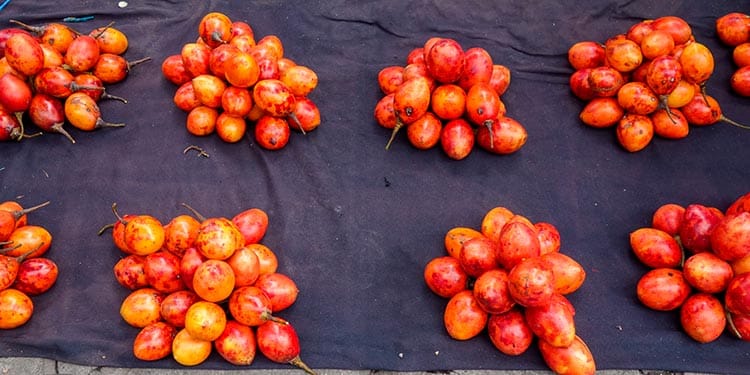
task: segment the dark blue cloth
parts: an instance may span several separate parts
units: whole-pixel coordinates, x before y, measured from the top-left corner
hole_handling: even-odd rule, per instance
[[[629,250],[628,233],[649,223],[653,211],[664,203],[699,203],[724,209],[736,198],[750,190],[750,132],[724,124],[692,129],[686,140],[655,139],[645,150],[631,155],[618,146],[613,129],[593,130],[577,119],[584,103],[571,95],[567,82],[572,71],[565,56],[570,45],[582,40],[604,41],[641,20],[667,15],[681,16],[690,23],[696,39],[712,49],[717,65],[707,91],[719,100],[727,117],[750,124],[750,99],[732,95],[727,82],[732,71],[731,48],[720,44],[714,29],[715,18],[732,11],[750,11],[746,2],[664,1],[492,1],[132,1],[123,9],[114,1],[46,2],[15,0],[0,12],[0,27],[10,27],[9,18],[37,24],[93,15],[93,21],[69,24],[82,33],[111,22],[129,36],[128,60],[151,56],[153,61],[134,67],[126,81],[107,88],[109,93],[126,97],[130,102],[105,101],[100,104],[104,120],[127,123],[126,127],[85,133],[71,129],[76,145],[55,134],[0,145],[0,198],[29,206],[50,199],[51,205],[30,216],[30,221],[47,227],[55,238],[48,256],[59,263],[60,277],[53,290],[34,299],[36,311],[25,327],[0,332],[0,356],[39,356],[89,365],[170,368],[180,367],[171,358],[151,363],[135,360],[130,347],[137,332],[120,318],[118,309],[127,291],[116,283],[111,269],[122,255],[107,236],[97,237],[98,228],[115,220],[109,208],[116,201],[122,213],[148,213],[164,221],[186,212],[179,204],[186,201],[206,216],[230,216],[255,206],[269,213],[269,230],[262,242],[279,254],[280,270],[296,280],[301,291],[295,306],[278,314],[294,323],[301,340],[303,359],[313,368],[412,370],[484,369],[547,369],[535,347],[519,357],[507,357],[494,348],[485,334],[463,343],[448,338],[441,317],[446,301],[428,292],[421,275],[428,260],[444,254],[443,235],[454,226],[478,227],[485,212],[502,205],[531,219],[556,224],[562,236],[562,250],[583,264],[588,275],[584,286],[569,298],[575,304],[577,333],[590,345],[599,369],[652,369],[743,374],[750,366],[750,345],[726,334],[711,344],[697,344],[680,330],[677,312],[654,312],[640,305],[635,296],[636,281],[645,271]],[[251,139],[228,145],[215,136],[196,138],[185,131],[186,115],[171,102],[176,87],[161,76],[160,62],[197,38],[198,21],[211,10],[251,24],[257,39],[273,33],[283,41],[286,56],[316,71],[320,84],[310,96],[321,108],[322,125],[306,135],[293,133],[288,146],[277,152],[263,150]],[[404,65],[408,52],[433,36],[453,37],[465,48],[484,47],[497,63],[510,67],[512,81],[503,98],[509,115],[527,127],[529,142],[517,153],[502,157],[476,149],[463,161],[449,160],[439,148],[418,152],[401,133],[388,152],[383,149],[390,133],[375,123],[372,110],[382,95],[377,86],[377,72],[387,65]],[[235,369],[214,354],[198,368]],[[287,367],[269,362],[259,354],[251,368]],[[194,144],[208,151],[209,159],[182,150]]]

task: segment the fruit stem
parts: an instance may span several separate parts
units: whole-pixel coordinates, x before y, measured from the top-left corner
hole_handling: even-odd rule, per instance
[[[40,208],[47,206],[50,202],[51,201],[47,201],[40,204],[31,207],[16,211],[13,212],[15,219],[16,220],[17,220],[22,217],[22,216],[32,212]]]
[[[126,104],[128,103],[127,99],[124,98],[119,96],[113,95],[110,94],[106,92],[106,89],[105,89],[102,94],[102,98],[107,99],[112,99],[120,101]]]
[[[404,125],[404,123],[398,118],[397,118],[395,127],[394,127],[389,140],[385,147],[386,150],[388,150],[394,140],[396,135]]]
[[[117,211],[117,204],[116,202],[112,204],[112,211],[116,217],[118,221],[125,225],[127,225],[128,222],[123,219],[119,214]]]
[[[668,96],[666,95],[661,95],[660,98],[661,105],[665,110],[667,114],[669,119],[671,120],[673,124],[677,123],[673,117],[671,111],[670,107],[668,105]]]
[[[19,263],[23,262],[26,258],[38,250],[43,246],[46,244],[43,242],[41,242],[37,247],[19,256],[15,257],[15,260]]]
[[[199,156],[205,157],[207,158],[211,156],[204,150],[200,147],[195,145],[189,145],[183,150],[183,154],[187,154],[188,151],[193,150],[197,151],[199,154]]]
[[[720,121],[723,121],[735,126],[745,129],[750,129],[750,126],[744,125],[734,121],[722,115],[720,117]]]
[[[734,335],[738,338],[742,340],[744,338],[743,337],[741,333],[737,328],[733,321],[731,312],[725,307],[724,309],[725,311],[728,330]]]
[[[4,254],[13,250],[20,248],[23,245],[21,244],[14,245],[16,246],[0,249],[0,254]],[[8,243],[8,244],[12,243],[12,241],[6,243]]]
[[[95,129],[101,128],[104,127],[123,127],[127,124],[123,123],[113,123],[105,121],[101,118],[98,118],[95,125]]]
[[[288,116],[295,124],[299,128],[303,135],[307,134],[299,121],[299,120],[295,114],[294,113],[290,113]]]
[[[74,144],[76,143],[73,137],[63,128],[64,122],[61,122],[54,124],[51,126],[51,130],[60,134],[61,134],[67,138],[70,142]]]
[[[94,36],[92,37],[95,39],[97,39],[103,35],[106,30],[113,26],[115,22],[113,21],[102,27],[102,28],[100,32]]]
[[[29,25],[17,20],[12,19],[8,22],[16,24],[32,32],[32,33],[39,34],[43,32],[43,27]]]
[[[197,217],[200,221],[205,221],[206,219],[206,217],[201,214],[196,210],[192,207],[186,203],[182,202],[181,205],[186,208],[193,213],[193,215]]]
[[[483,125],[487,128],[489,132],[489,136],[490,148],[494,150],[494,141],[492,125],[494,124],[494,121],[490,119],[483,121]]]
[[[108,229],[114,228],[115,223],[112,223],[104,225],[101,229],[97,232],[97,235],[101,236],[104,232]]]
[[[128,71],[137,65],[151,60],[151,57],[145,57],[140,59],[128,62],[126,70]]]
[[[317,375],[317,373],[304,363],[298,355],[297,357],[296,357],[289,361],[289,363],[301,369],[305,372],[310,375]]]

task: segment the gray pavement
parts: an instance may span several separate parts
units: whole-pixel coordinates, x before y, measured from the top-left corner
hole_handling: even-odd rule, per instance
[[[237,370],[166,369],[137,369],[84,366],[47,359],[33,358],[0,358],[0,375],[50,375],[54,374],[69,375],[155,375],[159,374],[174,375],[216,375],[241,374],[258,375],[305,375],[303,371],[292,368],[285,370],[261,370],[257,369]],[[372,371],[366,370],[360,371],[315,369],[321,375],[435,375],[435,372],[410,372]],[[550,371],[507,371],[485,370],[455,370],[450,372],[450,375],[551,375]],[[678,373],[662,371],[636,370],[603,370],[596,373],[604,375],[707,375],[699,373]]]

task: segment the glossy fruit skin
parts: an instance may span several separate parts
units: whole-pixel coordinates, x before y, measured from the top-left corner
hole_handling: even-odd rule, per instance
[[[256,353],[257,346],[255,333],[251,328],[238,322],[230,319],[226,324],[225,330],[214,342],[214,346],[217,352],[220,356],[233,365],[242,366],[250,365],[254,360]]]
[[[466,120],[462,119],[451,120],[444,124],[440,139],[441,146],[446,155],[453,160],[461,160],[467,157],[472,151],[475,141],[475,134],[470,124]]]
[[[679,109],[675,108],[670,108],[668,113],[666,109],[657,109],[651,116],[654,134],[660,137],[670,139],[681,139],[688,136],[690,129],[689,124],[687,119]]]
[[[525,308],[525,315],[526,321],[533,333],[542,340],[555,347],[566,347],[571,345],[575,339],[576,333],[574,318],[574,313],[570,307],[570,302],[561,295],[555,294],[548,302],[539,306],[529,307]]]
[[[144,270],[147,282],[153,288],[160,292],[167,294],[184,289],[185,287],[180,275],[180,258],[168,251],[157,251],[146,256],[144,266]]]
[[[553,282],[555,293],[562,295],[567,295],[572,293],[579,289],[583,284],[586,278],[586,272],[582,265],[570,256],[559,252],[549,252],[540,256],[540,259],[545,263],[546,267],[552,271],[554,283]]]
[[[285,147],[289,141],[291,133],[291,129],[287,120],[283,118],[279,117],[264,115],[256,122],[254,131],[255,139],[262,148],[269,150],[279,150]]]
[[[253,251],[259,259],[260,270],[259,275],[266,274],[276,272],[278,265],[278,260],[275,254],[271,249],[264,245],[260,244],[251,244],[246,246]]]
[[[460,227],[454,227],[448,230],[444,238],[445,249],[450,256],[454,258],[459,259],[462,246],[467,241],[472,238],[483,237],[482,233],[472,228],[458,226]]]
[[[235,275],[235,287],[246,286],[253,285],[260,275],[260,261],[254,251],[247,247],[243,247],[235,251],[231,257],[227,259],[227,263],[230,265]]]
[[[748,15],[740,12],[731,12],[718,18],[715,23],[717,36],[725,44],[731,46],[737,46],[747,41],[750,37],[750,26],[748,26]]]
[[[12,287],[30,296],[38,295],[47,291],[55,284],[58,277],[59,271],[57,264],[49,258],[33,258],[27,259],[20,263],[15,281]]]
[[[541,249],[536,230],[533,226],[528,223],[522,222],[509,222],[503,226],[498,239],[498,243],[496,255],[496,260],[505,270],[511,270],[518,264],[526,259],[535,258],[540,255]]]
[[[711,248],[718,257],[728,262],[734,262],[750,254],[750,212],[743,212],[727,217],[726,217],[713,229],[710,240]]]
[[[730,79],[730,85],[733,91],[739,95],[746,97],[750,97],[750,65],[739,68],[733,73]]]
[[[604,65],[605,61],[605,49],[601,44],[593,41],[580,41],[571,46],[568,50],[568,61],[573,68],[573,69],[578,70],[588,68],[595,68]]]
[[[509,273],[509,286],[510,294],[517,303],[525,307],[541,306],[551,299],[555,292],[553,272],[537,257],[525,259],[513,267]]]
[[[510,294],[508,286],[508,275],[506,271],[502,269],[497,268],[485,272],[478,277],[474,282],[473,291],[477,302],[483,310],[491,314],[498,314],[506,312],[513,307],[515,303]]]
[[[197,301],[190,306],[187,311],[185,317],[185,329],[193,338],[201,340],[212,341],[216,339],[223,333],[227,320],[226,314],[223,308],[219,305],[215,303],[206,301]]]
[[[618,104],[626,111],[633,114],[646,115],[653,113],[659,107],[659,98],[644,82],[628,82],[619,89],[617,94]]]
[[[277,117],[287,117],[292,111],[295,100],[293,93],[281,80],[267,79],[257,82],[253,89],[253,101],[259,106],[271,115]]]
[[[708,293],[697,293],[690,296],[680,308],[680,322],[683,329],[691,338],[701,343],[706,343],[714,341],[719,338],[724,331],[727,323],[725,312],[720,300],[712,294]]]
[[[512,154],[521,149],[526,143],[528,138],[528,134],[524,126],[516,120],[510,117],[502,115],[493,121],[490,128],[484,127],[479,127],[477,131],[476,138],[477,144],[483,149],[489,152],[502,155]]]
[[[750,315],[750,273],[743,273],[734,277],[727,287],[724,297],[725,306],[728,311],[734,314],[745,315]]]
[[[255,59],[250,53],[238,52],[228,59],[224,65],[224,77],[231,85],[236,87],[247,88],[255,85],[259,78],[260,74],[260,69]]]
[[[487,327],[488,334],[493,345],[501,352],[510,356],[517,356],[523,354],[531,345],[535,336],[526,322],[523,312],[519,308],[515,307],[504,313],[498,314],[491,314],[488,320]]]
[[[419,77],[404,82],[394,93],[394,112],[397,118],[402,124],[407,125],[413,122],[424,115],[428,111],[431,94],[429,83],[427,79],[423,77]]]
[[[209,356],[211,352],[212,346],[210,341],[196,339],[190,336],[186,329],[182,328],[175,336],[172,343],[172,355],[176,362],[184,366],[195,366],[204,362]]]
[[[392,94],[396,90],[399,85],[403,83],[403,75],[404,67],[399,65],[393,65],[382,68],[378,73],[378,77],[377,77],[379,86],[384,95]]]
[[[695,289],[700,292],[707,293],[720,293],[725,290],[734,276],[734,273],[731,265],[711,252],[700,252],[689,257],[684,261],[683,268],[683,274],[687,282]]]
[[[314,70],[306,66],[300,65],[296,65],[286,69],[279,74],[279,78],[290,90],[295,96],[302,97],[308,96],[318,85],[318,77]]]
[[[449,300],[444,312],[444,325],[449,336],[456,340],[467,340],[476,336],[482,332],[486,326],[489,316],[481,307],[477,302],[472,291],[466,290],[456,294]]]
[[[650,63],[646,77],[646,82],[656,95],[667,95],[673,91],[677,86],[682,78],[682,69],[678,60],[672,56],[668,55],[658,57]]]
[[[216,109],[203,105],[199,105],[189,111],[186,122],[186,128],[189,133],[195,136],[206,136],[215,132],[216,124],[219,114]]]
[[[607,64],[620,72],[625,73],[632,71],[638,67],[643,60],[643,55],[640,46],[635,42],[625,38],[612,38],[605,43],[605,53]]]
[[[299,289],[293,279],[282,273],[270,273],[268,274],[260,275],[253,285],[262,290],[265,295],[269,297],[271,311],[275,313],[284,310],[293,305],[296,300],[299,293]]]
[[[80,35],[72,41],[65,54],[65,62],[74,72],[84,72],[93,69],[100,56],[100,51],[97,40],[87,35]]]
[[[588,102],[580,113],[579,117],[583,123],[591,127],[598,128],[607,128],[616,125],[625,114],[624,110],[619,104],[615,98],[609,97],[601,97],[592,99]]]
[[[461,266],[468,275],[475,278],[479,277],[484,273],[497,267],[495,258],[496,248],[496,243],[484,237],[479,237],[464,242],[459,255],[459,259]]]
[[[596,97],[596,94],[591,86],[589,82],[589,76],[593,68],[584,68],[574,72],[570,77],[568,82],[572,93],[580,100],[588,101]]]
[[[198,33],[201,40],[206,43],[209,47],[214,48],[229,41],[232,37],[232,22],[228,16],[222,13],[216,12],[209,12],[202,17],[198,27]]]
[[[696,253],[706,251],[710,251],[711,247],[710,239],[712,233],[723,218],[723,214],[719,210],[699,204],[690,204],[685,208],[685,212],[683,216],[683,224],[679,232],[681,242],[684,248],[692,253]]]
[[[679,204],[671,203],[667,203],[657,208],[657,209],[652,216],[651,226],[655,229],[661,230],[672,236],[677,235],[682,224],[685,208]]]
[[[16,248],[2,253],[6,256],[15,257],[25,256],[28,259],[43,256],[50,249],[53,239],[52,234],[44,227],[36,225],[25,225],[14,230],[8,239]]]
[[[177,328],[183,328],[185,325],[186,314],[190,306],[201,300],[194,292],[187,290],[179,290],[165,296],[160,305],[160,315],[164,321]]]
[[[44,66],[44,53],[37,40],[28,34],[20,33],[16,33],[8,38],[5,45],[5,57],[9,65],[25,76],[32,76],[39,72]]]
[[[164,322],[156,322],[142,328],[136,336],[133,342],[133,354],[137,359],[145,361],[154,361],[162,359],[168,356],[172,353],[172,342],[176,333],[176,329],[172,326]]]
[[[480,47],[473,47],[466,50],[464,54],[464,64],[462,73],[456,83],[464,90],[469,90],[474,84],[483,83],[489,84],[493,73],[493,61],[488,51]]]
[[[540,244],[540,255],[544,255],[548,253],[555,253],[560,252],[561,244],[561,237],[559,232],[555,225],[545,222],[535,222],[534,226],[537,232],[537,237]]]
[[[221,112],[217,118],[216,123],[215,130],[220,139],[228,143],[236,143],[243,139],[247,128],[247,124],[244,118],[227,114],[226,112]]]
[[[668,268],[658,268],[649,271],[641,277],[637,285],[637,297],[644,305],[654,310],[661,311],[670,311],[679,308],[691,293],[691,289],[680,270]]]
[[[644,227],[636,230],[630,233],[630,244],[634,254],[645,266],[652,268],[676,268],[681,264],[683,256],[680,246],[672,235],[659,229]]]
[[[0,79],[0,104],[4,110],[10,113],[26,111],[30,105],[33,95],[30,87],[25,81],[12,74],[6,73]]]
[[[501,96],[506,92],[511,82],[511,73],[509,68],[503,65],[498,64],[494,64],[493,67],[492,75],[489,82],[490,86],[494,88],[498,95]]]
[[[291,116],[296,117],[296,121],[288,121],[290,128],[297,131],[310,132],[316,129],[321,123],[321,115],[318,107],[309,97],[296,97]]]
[[[427,68],[430,73],[438,82],[445,83],[452,83],[457,81],[460,77],[463,71],[465,62],[464,52],[459,43],[452,39],[448,38],[443,38],[438,41],[428,50],[426,50],[425,61]]]
[[[434,89],[431,95],[430,106],[433,113],[442,120],[451,120],[459,118],[463,115],[466,107],[466,92],[460,86],[451,84],[444,84]]]
[[[684,47],[682,54],[680,56],[679,61],[682,68],[682,73],[683,79],[696,84],[702,85],[706,83],[713,73],[715,65],[713,55],[707,46],[697,42],[693,42]]]
[[[109,53],[119,55],[125,54],[129,46],[129,42],[126,34],[118,29],[110,26],[105,28],[103,27],[93,29],[88,35],[95,38],[102,53]]]
[[[0,290],[0,329],[11,329],[19,327],[29,321],[33,314],[34,308],[33,302],[29,296],[22,292],[12,288]]]
[[[235,286],[235,278],[233,270],[225,261],[216,259],[209,259],[201,263],[196,269],[192,281],[193,291],[203,299],[210,302],[219,302],[229,298]]]
[[[555,347],[543,340],[538,341],[539,349],[545,362],[553,372],[563,375],[569,374],[584,375],[592,375],[596,373],[596,366],[594,358],[590,350],[580,337],[576,336],[572,344],[567,347]]]
[[[483,235],[493,241],[499,241],[502,230],[505,225],[514,215],[511,210],[503,206],[497,206],[487,211],[482,220],[480,228]]]
[[[123,301],[120,308],[120,314],[124,321],[133,327],[142,328],[150,324],[157,322],[161,320],[160,309],[160,305],[164,295],[152,288],[141,288],[130,293]]]
[[[200,226],[200,222],[191,216],[187,215],[178,215],[171,219],[169,223],[164,226],[165,234],[164,246],[167,251],[179,257],[182,257],[187,249],[193,246],[198,234]]]
[[[117,262],[113,268],[115,278],[120,285],[130,290],[136,290],[148,286],[148,282],[145,273],[145,257],[133,254],[130,254]]]
[[[434,258],[428,262],[424,269],[423,276],[425,283],[432,292],[443,298],[450,298],[463,290],[467,289],[468,276],[462,268],[458,259],[450,256],[443,256]]]
[[[605,66],[600,66],[602,67],[593,68],[589,73],[587,78],[589,86],[596,97],[615,97],[618,91],[625,83],[621,72],[611,67]]]
[[[232,318],[243,324],[253,327],[261,325],[272,318],[271,304],[270,300],[260,288],[253,286],[245,286],[234,289],[230,297],[228,307]]]

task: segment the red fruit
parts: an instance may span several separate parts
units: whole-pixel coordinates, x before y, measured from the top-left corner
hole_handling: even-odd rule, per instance
[[[711,234],[710,241],[711,248],[718,257],[728,262],[733,262],[742,258],[750,254],[750,212],[742,212],[725,218],[718,223]]]
[[[467,340],[475,337],[483,331],[486,326],[488,319],[488,315],[481,307],[478,303],[471,290],[465,290],[453,296],[447,303],[444,313],[444,325],[449,336],[456,340]]]
[[[734,276],[732,266],[727,262],[710,252],[702,252],[693,255],[686,259],[683,265],[683,274],[687,282],[694,288],[700,292],[709,293],[719,293],[724,291]]]
[[[242,234],[245,240],[244,245],[258,243],[264,236],[267,230],[268,224],[268,216],[262,209],[256,208],[252,208],[239,213],[232,218],[232,222]]]
[[[402,84],[404,80],[403,74],[404,68],[401,66],[396,65],[392,66],[389,66],[382,69],[378,72],[378,83],[381,90],[385,95],[395,92],[398,87]]]
[[[727,320],[730,332],[736,337],[744,341],[750,341],[750,315],[746,315],[738,314],[727,313]]]
[[[5,58],[10,66],[25,76],[32,76],[38,73],[44,66],[44,53],[39,43],[35,38],[28,34],[22,33],[17,33],[10,36],[7,40],[5,46]]]
[[[0,106],[6,111],[10,113],[20,113],[26,111],[30,106],[33,95],[30,87],[25,81],[12,74],[6,73],[0,79]]]
[[[78,35],[70,44],[64,56],[65,64],[69,66],[74,72],[84,72],[92,70],[98,61],[100,54],[99,46],[97,40],[90,36],[86,35]]]
[[[569,256],[559,252],[552,252],[541,255],[540,259],[545,263],[546,267],[552,271],[553,275],[555,292],[562,295],[566,295],[574,292],[580,288],[585,280],[586,276],[585,270],[581,264]]]
[[[568,60],[571,66],[576,70],[591,68],[595,68],[604,65],[605,59],[605,49],[601,44],[593,41],[582,41],[576,43],[568,49]]]
[[[641,48],[638,44],[633,41],[626,38],[622,34],[606,41],[605,46],[606,63],[611,67],[622,73],[630,72],[636,69],[644,59]]]
[[[588,101],[596,97],[596,93],[593,90],[589,82],[589,76],[593,68],[584,68],[576,71],[570,76],[569,81],[569,86],[573,94],[578,98],[585,101]]]
[[[668,311],[676,309],[681,306],[691,293],[691,289],[680,270],[668,268],[658,268],[650,271],[643,275],[638,282],[636,291],[638,299],[646,306],[652,309],[660,311]]]
[[[425,267],[423,275],[426,284],[430,290],[439,296],[445,298],[450,298],[463,290],[467,289],[468,276],[465,271],[461,268],[460,261],[454,257],[448,256],[442,256],[430,260]]]
[[[465,59],[465,53],[457,41],[449,38],[442,38],[435,43],[429,50],[426,50],[425,59],[426,66],[431,76],[440,83],[452,83],[457,81],[460,77],[464,69]]]
[[[198,28],[198,34],[201,40],[206,43],[209,47],[214,48],[224,43],[227,43],[232,37],[232,22],[229,17],[222,13],[216,12],[208,12],[200,21]]]
[[[185,68],[181,55],[171,55],[166,58],[162,63],[161,67],[162,73],[167,80],[179,86],[185,83],[190,81],[192,77]]]
[[[469,123],[464,118],[448,121],[443,127],[440,138],[441,147],[447,156],[454,160],[461,160],[467,157],[472,151],[475,141],[475,136],[474,131]]]
[[[559,252],[561,245],[560,234],[557,228],[553,224],[545,222],[538,222],[533,224],[537,231],[537,235],[540,245],[540,256],[548,253]]]
[[[539,340],[538,345],[544,361],[552,371],[558,374],[595,375],[596,371],[595,361],[590,350],[580,337],[576,336],[572,344],[566,347],[555,347],[543,340]]]
[[[160,292],[165,293],[171,293],[185,288],[180,273],[180,258],[172,253],[167,251],[157,251],[146,256],[144,266],[144,270],[147,281],[150,286]]]
[[[724,298],[726,309],[733,314],[750,315],[750,273],[743,273],[734,277],[727,287]]]
[[[540,306],[548,302],[555,293],[554,278],[554,274],[539,257],[536,257],[523,260],[512,268],[509,274],[509,286],[510,294],[517,303],[525,307]]]
[[[593,68],[588,75],[588,83],[595,96],[600,97],[615,97],[618,91],[625,83],[622,74],[614,68],[606,66],[600,66],[602,67]]]
[[[117,282],[124,287],[130,290],[136,290],[148,286],[148,282],[145,275],[145,257],[133,254],[131,254],[119,260],[115,265],[113,269]]]
[[[669,203],[671,204],[665,204],[659,207],[654,213],[652,219],[652,227],[663,231],[672,236],[677,235],[682,225],[685,209],[685,208],[677,204]]]
[[[533,226],[526,223],[515,221],[517,222],[507,222],[500,233],[496,255],[497,262],[507,270],[512,270],[514,266],[526,259],[538,257],[541,253],[541,249],[536,230]]]
[[[284,148],[289,141],[291,130],[289,124],[286,119],[268,115],[264,115],[256,122],[254,134],[255,139],[262,148],[269,150],[278,150]]]
[[[739,95],[747,97],[750,96],[750,65],[739,68],[733,73],[730,79],[730,85],[734,92]]]
[[[214,341],[214,345],[220,356],[233,365],[243,366],[252,364],[256,354],[256,350],[257,346],[255,332],[249,327],[233,320],[226,321],[225,328],[221,335]]]
[[[724,309],[719,299],[713,295],[708,293],[697,293],[692,295],[685,301],[680,310],[680,323],[685,332],[693,339],[701,343],[707,343],[716,340],[723,332],[726,326],[726,317]]]
[[[715,23],[717,36],[725,44],[731,46],[736,46],[748,41],[750,38],[750,17],[746,14],[738,12],[732,12],[718,18]]]
[[[463,244],[459,255],[459,259],[461,266],[468,275],[475,278],[480,276],[487,271],[496,268],[497,264],[495,258],[496,248],[496,244],[492,241],[485,237],[479,237],[467,241]]]
[[[508,284],[508,275],[506,271],[501,269],[493,269],[483,273],[474,281],[473,292],[477,302],[483,310],[491,314],[498,314],[503,313],[511,309],[516,304],[510,294]]]
[[[296,331],[290,323],[284,322],[268,321],[257,328],[257,340],[258,348],[265,357],[272,361],[279,363],[288,363],[300,368],[309,374],[316,374],[300,359],[300,347],[299,338]]]
[[[653,228],[640,228],[630,233],[630,244],[634,254],[643,264],[651,268],[676,268],[681,264],[683,257],[682,250],[679,244],[674,237],[663,231]]]
[[[291,306],[296,301],[299,291],[295,282],[289,277],[281,273],[267,273],[259,276],[253,285],[262,290],[269,299],[271,311],[275,313],[283,310]]]
[[[160,305],[160,315],[164,321],[177,328],[183,328],[185,325],[186,314],[190,306],[201,300],[199,296],[193,292],[188,290],[180,290],[169,294],[163,299]]]
[[[498,95],[501,96],[506,92],[510,84],[511,80],[511,74],[510,69],[503,65],[497,64],[493,65],[492,75],[489,82],[490,86],[494,88]]]
[[[18,268],[16,277],[12,288],[16,289],[28,295],[33,296],[41,294],[50,289],[55,283],[58,277],[58,267],[55,262],[47,258],[31,258],[21,262]]]
[[[579,115],[579,117],[584,124],[596,128],[605,128],[613,126],[618,123],[625,113],[624,109],[621,107],[616,99],[612,97],[599,97],[593,99],[588,102]]]
[[[142,328],[136,336],[133,343],[133,355],[140,360],[147,361],[155,361],[166,357],[172,353],[172,342],[176,334],[176,329],[172,326],[164,322],[155,322]]]
[[[525,308],[525,315],[526,321],[533,333],[542,340],[555,347],[566,347],[571,345],[575,339],[576,333],[574,318],[574,313],[570,307],[570,303],[564,296],[555,293],[552,298],[542,305],[529,307]]]
[[[494,314],[490,315],[487,325],[488,334],[492,343],[498,350],[507,355],[516,356],[525,352],[530,346],[533,341],[534,335],[526,322],[523,312],[518,308],[514,308],[502,314]]]
[[[686,207],[683,219],[683,223],[679,233],[680,239],[683,247],[693,253],[706,251],[710,251],[711,247],[710,239],[712,233],[716,227],[723,220],[723,214],[717,209],[698,204],[691,204]]]
[[[493,62],[491,56],[485,49],[478,47],[474,47],[465,51],[464,56],[464,64],[463,71],[457,83],[462,88],[467,92],[474,84],[481,83],[489,84],[493,73]]]

